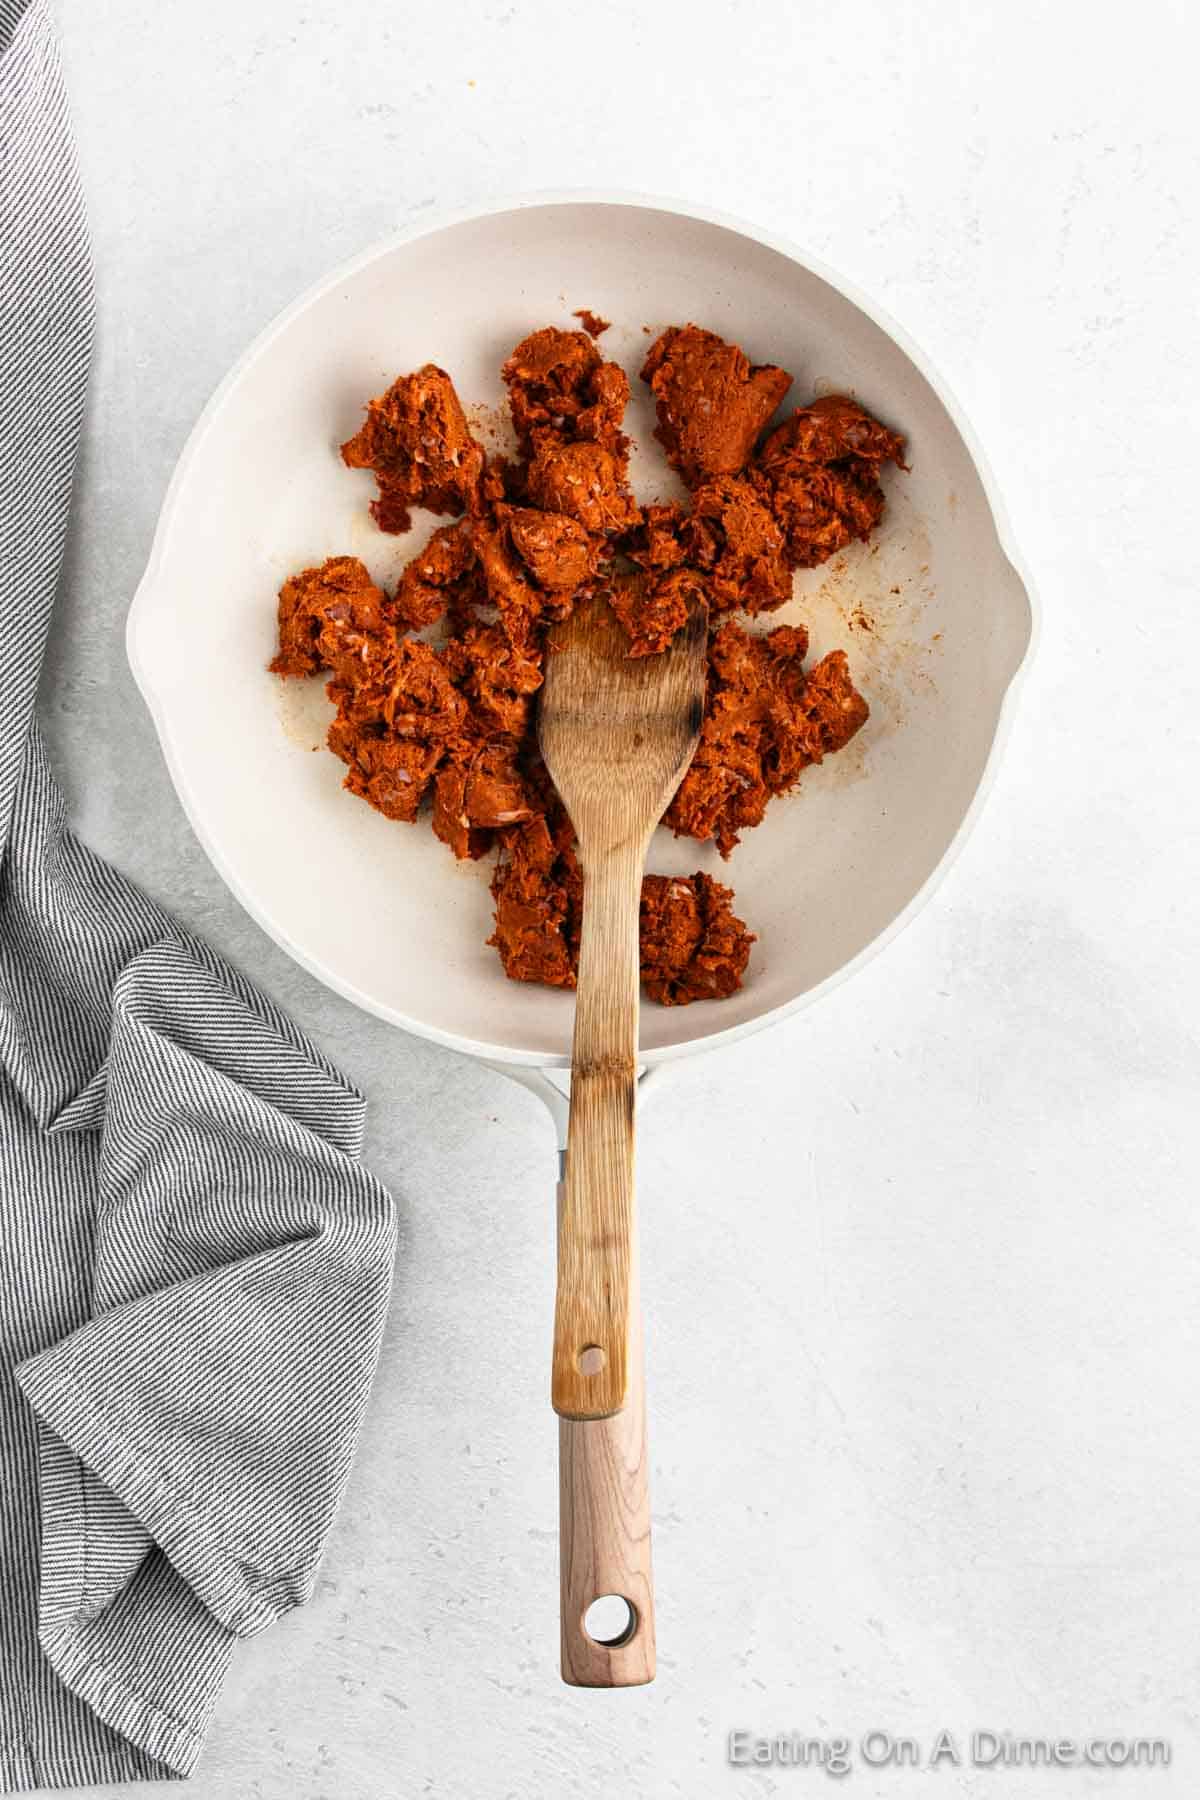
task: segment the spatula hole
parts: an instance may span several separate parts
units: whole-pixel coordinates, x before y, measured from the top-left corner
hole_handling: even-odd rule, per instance
[[[591,1640],[601,1647],[616,1648],[628,1643],[636,1632],[638,1621],[637,1609],[623,1595],[607,1594],[594,1599],[584,1615],[584,1629]]]
[[[597,1345],[587,1345],[578,1353],[577,1364],[579,1372],[585,1376],[591,1376],[599,1374],[605,1366],[606,1358],[603,1348]]]

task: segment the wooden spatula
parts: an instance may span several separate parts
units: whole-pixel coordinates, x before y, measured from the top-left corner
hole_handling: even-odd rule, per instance
[[[578,836],[584,901],[573,1047],[568,1146],[558,1214],[558,1270],[551,1399],[560,1419],[560,1543],[563,1676],[576,1685],[622,1686],[654,1679],[654,1638],[634,1202],[634,1129],[638,1049],[640,889],[649,841],[695,753],[703,713],[708,610],[697,600],[671,646],[660,656],[631,658],[626,635],[602,595],[581,605],[550,633],[538,723],[541,752]],[[584,1614],[593,1599],[616,1594],[629,1603],[630,1627],[615,1640],[597,1641],[584,1630]]]
[[[602,595],[583,603],[550,633],[537,723],[541,752],[576,833],[583,876],[583,917],[572,1056],[571,1101],[564,1193],[558,1232],[558,1273],[552,1380],[553,1408],[568,1418],[598,1419],[619,1411],[626,1400],[634,1214],[634,1113],[637,1078],[640,890],[649,841],[695,752],[703,713],[707,614],[700,603],[664,654],[631,658],[627,636]]]

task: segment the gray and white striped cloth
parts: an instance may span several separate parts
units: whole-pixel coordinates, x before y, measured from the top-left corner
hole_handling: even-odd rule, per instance
[[[308,1598],[350,1465],[379,1351],[392,1274],[395,1217],[389,1196],[359,1165],[364,1101],[275,1008],[70,834],[34,717],[35,693],[61,557],[89,355],[91,295],[86,232],[58,63],[44,0],[0,0],[0,1484],[0,1792],[187,1774],[194,1765],[233,1645]]]

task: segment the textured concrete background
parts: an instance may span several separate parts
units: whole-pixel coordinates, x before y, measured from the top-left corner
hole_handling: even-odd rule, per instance
[[[62,1],[65,47],[96,242],[102,314],[86,458],[45,709],[56,758],[86,836],[270,989],[370,1093],[370,1161],[399,1195],[403,1238],[393,1329],[352,1492],[314,1604],[241,1652],[194,1789],[199,1800],[355,1800],[759,1795],[824,1791],[825,1775],[728,1769],[728,1729],[904,1732],[1165,1733],[1175,1746],[1168,1773],[939,1771],[943,1794],[1194,1794],[1200,1781],[1200,1233],[1195,1216],[1197,651],[1193,507],[1197,487],[1195,30],[1182,5],[927,5],[481,4],[388,8],[358,0]],[[418,214],[516,188],[574,184],[672,190],[787,232],[875,295],[913,332],[961,398],[987,448],[1046,609],[1044,637],[998,786],[973,841],[934,903],[890,952],[807,1017],[679,1073],[644,1119],[642,1172],[662,1667],[652,1690],[583,1696],[557,1683],[554,1432],[546,1401],[553,1169],[548,1121],[520,1089],[360,1015],[283,958],[226,894],[185,825],[122,654],[122,626],[173,461],[207,393],[262,323],[328,267]],[[932,1776],[857,1768],[855,1794],[924,1794]]]

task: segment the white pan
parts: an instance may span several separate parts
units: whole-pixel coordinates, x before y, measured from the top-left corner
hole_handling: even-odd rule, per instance
[[[492,926],[487,866],[456,864],[427,828],[396,826],[341,790],[341,764],[319,748],[330,712],[319,683],[282,685],[269,676],[278,585],[290,572],[334,554],[355,554],[388,586],[436,521],[420,515],[413,535],[388,539],[369,520],[370,476],[342,468],[336,447],[358,427],[363,402],[400,372],[431,359],[450,370],[490,449],[504,445],[499,363],[527,330],[587,307],[614,322],[601,345],[633,379],[634,485],[643,500],[678,492],[652,442],[653,414],[637,372],[650,338],[665,325],[694,319],[796,377],[784,410],[820,391],[849,391],[908,438],[911,472],[887,474],[888,510],[875,540],[797,578],[794,602],[768,624],[804,618],[816,655],[842,645],[873,712],[861,734],[772,808],[724,866],[711,848],[657,834],[648,867],[671,874],[706,868],[735,885],[738,911],[759,936],[742,993],[722,1002],[641,1010],[641,1059],[648,1068],[753,1032],[807,1005],[882,947],[916,914],[960,846],[988,787],[1033,637],[1033,605],[984,460],[955,404],[915,347],[873,304],[781,240],[709,211],[636,196],[573,194],[527,198],[410,231],[335,272],[272,323],[219,387],[192,433],[172,480],[128,626],[128,652],[182,803],[204,848],[241,903],[284,949],[337,992],[409,1031],[493,1062],[546,1097],[561,1128],[566,1102],[546,1072],[568,1065],[573,1005],[566,994],[509,983],[485,941]],[[563,1425],[563,1673],[589,1686],[647,1680],[654,1668],[640,1389],[614,1421]],[[581,1624],[588,1600],[623,1588],[635,1611],[619,1642],[597,1642]],[[354,930],[346,929],[345,892],[355,894]]]

